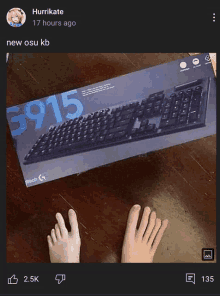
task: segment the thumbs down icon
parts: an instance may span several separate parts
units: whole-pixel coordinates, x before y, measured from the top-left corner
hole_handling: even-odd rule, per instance
[[[57,274],[55,278],[56,281],[57,279],[59,285],[60,284],[65,280],[66,280],[66,275],[64,274]]]

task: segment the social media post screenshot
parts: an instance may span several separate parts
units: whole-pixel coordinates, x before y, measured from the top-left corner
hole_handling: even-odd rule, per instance
[[[202,286],[203,292],[212,291],[217,287],[218,276],[216,272],[217,262],[216,138],[217,96],[217,51],[212,48],[191,54],[191,47],[182,52],[175,49],[163,52],[159,50],[150,51],[143,46],[132,49],[127,45],[110,46],[109,35],[93,35],[98,26],[93,26],[91,13],[88,17],[60,4],[60,8],[34,7],[8,7],[5,12],[5,26],[7,34],[5,38],[4,109],[6,128],[5,193],[6,245],[6,259],[7,273],[4,284],[7,293],[30,292],[49,293],[52,288],[57,293],[116,293],[116,285],[121,293],[158,293],[160,287],[155,288],[155,275],[164,288],[163,292],[170,287],[170,276],[176,276],[172,292],[180,293],[179,284],[186,291],[196,292]],[[136,292],[132,283],[136,277],[142,282]],[[107,289],[109,278],[114,279],[115,284]],[[142,291],[148,277],[149,291]],[[80,284],[83,277],[88,285]],[[102,284],[98,284],[95,280],[98,276]],[[121,263],[103,265],[97,263]],[[74,291],[70,288],[74,281]]]

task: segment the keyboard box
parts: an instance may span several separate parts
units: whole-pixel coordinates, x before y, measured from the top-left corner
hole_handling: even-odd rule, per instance
[[[195,56],[191,56],[168,63],[145,69],[76,89],[27,102],[24,104],[11,106],[6,109],[6,114],[12,137],[14,141],[18,157],[24,177],[25,183],[27,187],[33,186],[74,174],[78,174],[94,168],[142,154],[177,145],[212,135],[216,133],[216,83],[210,58],[208,53]],[[99,149],[81,152],[71,155],[58,157],[48,160],[38,161],[34,163],[25,163],[26,156],[43,134],[47,134],[50,128],[57,127],[66,122],[87,114],[93,113],[101,109],[105,109],[128,104],[134,101],[139,102],[155,93],[170,89],[176,86],[189,83],[207,77],[209,84],[207,92],[207,108],[205,116],[205,125],[201,127],[160,136],[115,145]]]

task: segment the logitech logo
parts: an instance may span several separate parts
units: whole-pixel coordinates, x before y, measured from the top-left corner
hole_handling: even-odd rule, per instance
[[[41,174],[37,177],[39,178],[35,178],[30,180],[25,181],[26,185],[34,182],[38,181],[38,179],[42,182],[46,180],[45,174],[46,175],[47,177],[47,173],[45,173],[43,174]]]
[[[39,178],[40,181],[43,181],[43,179],[46,180],[45,176],[44,176],[40,174],[38,178]]]
[[[37,180],[37,178],[33,178],[35,179],[25,181],[26,185],[30,183],[36,182]]]

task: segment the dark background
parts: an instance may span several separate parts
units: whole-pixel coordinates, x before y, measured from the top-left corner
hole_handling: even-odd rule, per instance
[[[13,262],[18,258],[23,258],[24,263],[29,255],[29,262],[49,262],[45,236],[55,222],[54,214],[59,211],[67,218],[66,214],[72,202],[78,204],[79,216],[84,226],[88,227],[88,231],[81,226],[80,230],[82,242],[81,262],[102,262],[106,258],[118,261],[128,212],[132,204],[138,202],[143,206],[148,203],[147,190],[160,179],[160,192],[170,192],[173,196],[176,190],[181,191],[189,208],[196,213],[198,209],[190,199],[187,203],[190,194],[200,205],[201,197],[204,192],[201,185],[206,186],[208,194],[215,194],[215,136],[160,151],[111,164],[107,167],[98,168],[78,176],[72,176],[28,189],[26,188],[7,125],[5,138],[5,106],[2,102],[2,135],[1,140],[3,149],[7,154],[2,153],[2,173],[3,197],[6,196],[7,203],[2,199],[3,209],[7,208],[7,234],[13,234],[8,246],[7,260]],[[133,55],[133,59],[127,60],[113,58],[113,54],[107,55],[97,54],[94,62],[98,69],[102,68],[102,75],[96,82],[128,73],[132,71],[175,60],[184,52],[216,52],[216,33],[211,18],[212,10],[182,11],[175,14],[161,9],[149,12],[149,8],[128,11],[109,8],[110,3],[102,14],[89,12],[89,6],[77,12],[82,27],[65,29],[74,31],[55,33],[54,28],[31,29],[27,26],[18,29],[24,30],[15,34],[1,16],[1,22],[4,33],[4,42],[9,39],[35,39],[46,38],[51,41],[50,48],[6,48],[4,52],[44,52],[44,59],[50,56],[46,52],[149,52],[157,52],[156,58],[147,59],[147,54]],[[53,274],[60,273],[72,274],[72,278],[67,285],[71,285],[66,291],[73,293],[100,291],[108,293],[138,293],[159,292],[198,292],[201,286],[203,293],[211,291],[210,285],[214,290],[215,284],[185,283],[185,272],[195,272],[206,275],[217,275],[215,268],[216,264],[204,264],[204,270],[201,264],[159,264],[129,266],[114,264],[101,265],[59,266],[48,264],[7,264],[7,276],[15,274],[37,275],[44,272],[45,293],[47,283],[50,293],[53,287],[58,291]],[[30,99],[49,95],[51,91],[61,92],[70,89],[69,84],[79,87],[89,84],[87,80],[96,79],[90,76],[91,58],[87,53],[88,60],[83,60],[77,53],[64,58],[64,65],[70,61],[77,63],[81,74],[66,77],[66,71],[56,73],[60,62],[55,60],[50,63],[51,70],[49,74],[57,73],[51,82],[40,86],[35,76],[31,77],[26,60],[19,60],[19,55],[15,55],[9,62],[8,68],[2,63],[2,98],[8,97],[6,103],[16,95],[17,105]],[[6,93],[6,70],[14,77],[10,86],[8,83]],[[113,66],[111,73],[103,68],[106,62]],[[210,212],[214,209],[207,201],[206,205],[209,209],[209,217],[216,217]],[[95,214],[91,215],[84,214],[85,206]],[[7,254],[3,248],[3,263]],[[197,173],[190,177],[191,168]],[[7,184],[4,182],[6,165]],[[75,14],[67,9],[69,17]],[[5,225],[5,216],[3,216],[1,225]],[[22,75],[17,75],[15,71],[23,71]],[[7,140],[7,152],[3,147]],[[178,161],[174,160],[174,155],[178,155]],[[207,176],[207,180],[201,179],[201,176]],[[95,240],[90,240],[91,232]],[[35,239],[30,242],[29,235]],[[102,206],[108,213],[101,211]],[[16,6],[11,5],[5,11]],[[177,52],[170,55],[165,52]],[[120,218],[120,223],[113,223]],[[36,8],[45,9],[50,6]],[[196,161],[191,158],[196,155]],[[134,168],[137,173],[134,178]],[[54,194],[54,200],[49,197]],[[207,199],[203,196],[203,203]],[[2,227],[4,234],[6,227]],[[20,7],[26,11],[25,7]],[[19,236],[19,232],[24,234]]]

